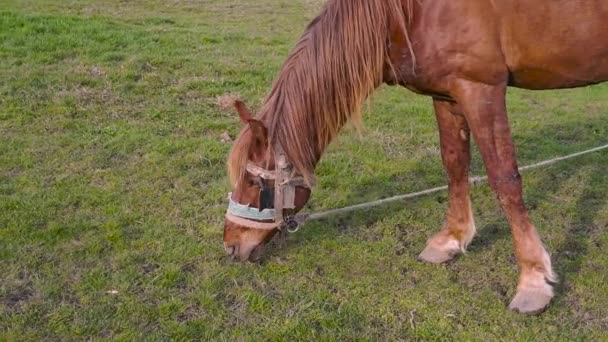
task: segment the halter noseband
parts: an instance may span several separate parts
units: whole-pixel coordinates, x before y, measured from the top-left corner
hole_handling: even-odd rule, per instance
[[[265,180],[274,180],[274,193],[269,193],[268,189],[263,187],[260,191],[260,203],[264,200],[268,200],[267,196],[274,197],[274,204],[273,208],[254,208],[247,204],[242,204],[237,202],[232,199],[232,193],[229,193],[229,205],[225,217],[232,222],[249,228],[266,230],[281,229],[282,227],[291,225],[291,216],[284,217],[283,209],[295,209],[295,191],[296,187],[308,187],[302,176],[295,176],[292,166],[287,161],[286,154],[280,146],[275,147],[275,170],[268,170],[251,163],[247,164],[246,169],[248,173]],[[275,222],[263,222],[271,220]]]

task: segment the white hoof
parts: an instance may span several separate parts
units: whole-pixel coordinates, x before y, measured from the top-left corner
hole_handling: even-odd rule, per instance
[[[418,258],[419,260],[424,261],[430,263],[437,264],[444,263],[451,260],[455,257],[462,252],[458,240],[449,240],[442,245],[437,244],[430,240],[425,248],[421,253]]]
[[[546,308],[554,295],[552,286],[545,282],[542,286],[534,287],[522,287],[518,289],[516,294],[509,306],[510,309],[523,314],[535,315],[543,312]]]
[[[544,268],[548,271],[530,270],[526,272],[522,272],[516,294],[509,306],[510,309],[524,314],[535,315],[543,312],[554,296],[553,287],[550,283],[555,283],[557,278],[552,271],[550,259],[548,253],[544,251]]]

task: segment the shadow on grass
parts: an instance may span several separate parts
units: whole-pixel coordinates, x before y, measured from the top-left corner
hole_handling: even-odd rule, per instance
[[[606,181],[605,168],[599,163],[594,163],[588,178],[584,179],[585,183],[582,192],[575,205],[575,218],[572,223],[568,226],[564,232],[565,236],[563,243],[558,246],[553,254],[554,267],[561,281],[556,285],[556,291],[560,296],[569,291],[570,287],[569,279],[578,274],[588,253],[588,245],[599,228],[594,223],[597,216],[597,212],[606,204],[606,196],[605,192],[600,194],[602,188],[597,186]]]

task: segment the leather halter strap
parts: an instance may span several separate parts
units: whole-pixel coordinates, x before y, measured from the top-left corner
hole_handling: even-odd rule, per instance
[[[267,170],[251,163],[247,163],[246,170],[253,175],[256,176],[260,177],[264,179],[272,179],[272,180],[276,179],[276,176],[274,171]]]
[[[288,183],[291,168],[287,161],[285,153],[280,145],[276,145],[275,150],[275,188],[274,186],[275,194],[275,203],[274,207],[275,211],[275,222],[284,222],[283,214],[283,210],[285,206],[284,198],[286,187],[290,187],[289,183],[284,185],[285,181]],[[291,203],[287,203],[287,206],[294,206],[293,200]],[[295,193],[295,187],[291,186],[294,193]]]
[[[236,224],[244,226],[248,228],[258,229],[263,230],[272,230],[280,227],[282,223],[270,222],[271,223],[266,222],[262,222],[244,218],[230,214],[231,213],[226,213],[225,218],[230,221]]]

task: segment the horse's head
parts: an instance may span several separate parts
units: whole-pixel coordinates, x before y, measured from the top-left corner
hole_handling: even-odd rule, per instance
[[[271,146],[267,129],[261,121],[254,119],[250,112],[242,102],[237,101],[235,105],[241,120],[246,125],[235,142],[228,163],[229,171],[233,190],[229,195],[229,204],[224,223],[224,246],[226,253],[235,259],[256,261],[262,256],[264,245],[281,229],[286,229],[286,221],[303,207],[309,199],[310,191],[300,176],[296,175],[281,146]]]

